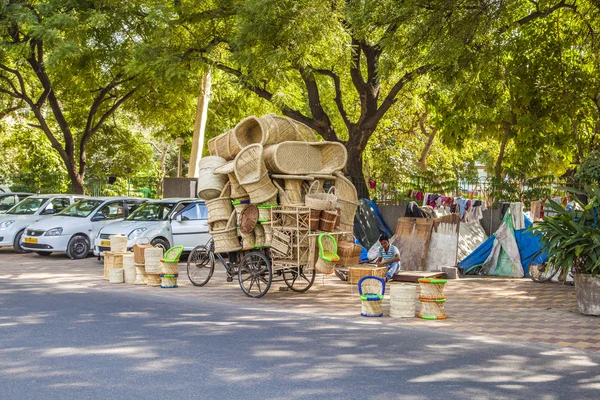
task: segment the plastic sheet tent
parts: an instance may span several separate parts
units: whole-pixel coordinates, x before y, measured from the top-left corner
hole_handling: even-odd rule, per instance
[[[369,249],[376,243],[377,243],[381,234],[386,234],[391,238],[392,234],[389,228],[384,221],[382,216],[376,204],[369,200],[364,198],[360,200],[360,204],[355,215],[354,224],[354,234],[359,242],[364,248]]]
[[[518,277],[529,276],[528,269],[533,256],[542,249],[542,245],[538,236],[526,231],[533,223],[524,215],[525,229],[514,230],[508,210],[504,217],[503,222],[497,232],[486,240],[474,251],[459,263],[459,266],[465,269],[465,272],[473,274],[480,266],[482,272],[489,275]],[[541,262],[545,259],[545,255],[540,255],[536,261]]]

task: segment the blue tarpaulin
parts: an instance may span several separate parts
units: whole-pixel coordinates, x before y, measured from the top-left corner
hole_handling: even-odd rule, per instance
[[[355,236],[364,248],[369,249],[377,242],[381,234],[385,234],[391,237],[392,235],[389,229],[385,223],[381,214],[376,204],[369,200],[364,198],[360,200],[360,204],[355,215],[354,222],[354,232]]]

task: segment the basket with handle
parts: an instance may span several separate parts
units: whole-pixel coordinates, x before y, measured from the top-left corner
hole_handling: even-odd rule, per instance
[[[265,148],[264,155],[265,164],[268,170],[273,173],[293,175],[327,174],[341,170],[346,166],[347,158],[347,152],[345,147],[341,143],[333,142],[308,142],[289,141],[269,146]]]
[[[253,144],[243,149],[235,158],[234,169],[235,174],[239,182],[247,192],[252,203],[262,203],[277,195],[277,189],[273,184],[266,170],[263,159],[263,147],[259,144]]]
[[[385,280],[379,277],[373,276],[363,276],[358,283],[358,287],[362,305],[361,315],[367,317],[379,317],[383,316],[383,307],[382,305],[385,292]]]
[[[338,218],[337,210],[323,210],[320,212],[319,227],[320,230],[326,232],[334,232],[336,227],[336,223]]]
[[[228,180],[226,175],[216,174],[215,170],[219,167],[223,166],[227,161],[223,158],[215,156],[210,156],[204,157],[198,162],[198,168],[199,170],[197,183],[198,197],[204,200],[211,200],[219,197],[225,186]]]
[[[133,244],[134,263],[142,265],[145,264],[144,252],[146,248],[151,248],[153,247],[150,242],[149,238],[145,236],[141,236],[136,239],[134,245]],[[140,241],[146,241],[146,243],[140,243]]]
[[[237,233],[236,220],[236,213],[233,211],[230,217],[225,228],[221,230],[216,230],[212,232],[212,236],[214,241],[215,248],[215,252],[220,253],[225,253],[238,251],[242,248],[239,241]]]
[[[337,262],[339,262],[339,257],[337,253],[337,243],[334,237],[328,233],[324,233],[319,235],[317,241],[319,249],[319,256],[316,263],[315,267],[318,272],[326,274],[330,274],[334,272],[334,269]]]
[[[335,190],[332,186],[327,193],[316,193],[306,194],[305,199],[305,205],[311,209],[320,210],[335,210],[337,201],[337,197],[335,194]]]

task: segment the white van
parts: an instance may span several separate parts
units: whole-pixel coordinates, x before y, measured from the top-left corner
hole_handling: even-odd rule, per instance
[[[140,207],[126,219],[120,222],[109,225],[102,229],[94,244],[94,255],[101,257],[104,251],[110,251],[110,236],[120,234],[128,237],[127,248],[131,249],[139,237],[147,237],[152,245],[160,246],[166,249],[176,245],[182,245],[186,251],[190,251],[199,244],[206,243],[210,238],[208,231],[208,213],[204,201],[196,199],[168,199],[149,201]]]
[[[0,247],[8,247],[13,246],[16,252],[22,253],[26,251],[20,245],[21,238],[26,228],[30,225],[39,221],[52,217],[72,204],[86,197],[79,195],[51,194],[46,195],[38,195],[27,197],[11,208],[4,214],[0,215]]]
[[[29,226],[22,237],[21,244],[23,249],[36,251],[39,255],[49,255],[54,252],[66,252],[71,259],[81,259],[87,257],[98,232],[107,225],[123,219],[148,199],[121,197],[113,197],[111,198],[90,198],[82,200],[70,206],[52,218],[38,222]]]

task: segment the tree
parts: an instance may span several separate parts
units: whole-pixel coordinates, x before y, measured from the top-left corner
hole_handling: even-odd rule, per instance
[[[101,2],[48,0],[39,1],[11,0],[0,4],[0,95],[25,104],[31,112],[29,125],[42,131],[64,163],[75,193],[83,193],[86,170],[88,164],[87,147],[91,139],[118,110],[138,96],[140,101],[148,101],[164,82],[149,73],[146,64],[158,62],[148,49],[155,36],[160,34],[165,20],[156,16],[162,11],[158,5],[143,1],[105,1]]]

